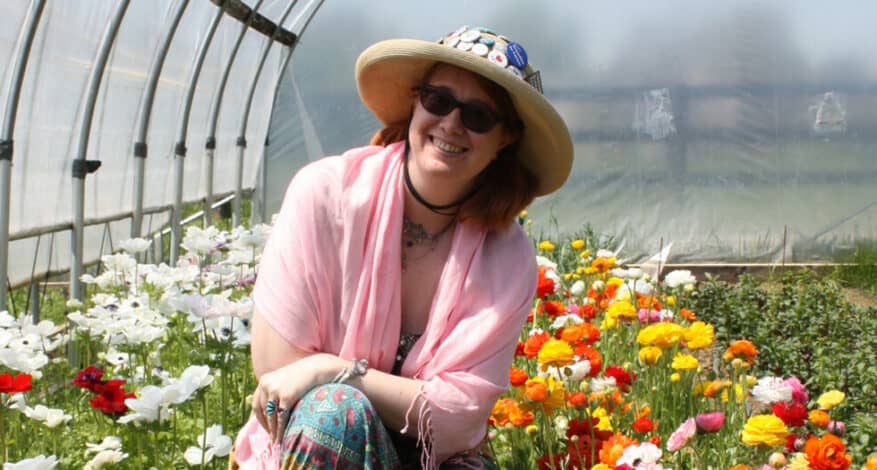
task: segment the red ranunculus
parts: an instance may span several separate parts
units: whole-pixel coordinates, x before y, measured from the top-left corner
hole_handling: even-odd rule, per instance
[[[88,367],[78,372],[75,378],[71,381],[75,386],[93,391],[96,384],[101,384],[104,371],[102,368],[97,368],[94,366],[88,366]]]
[[[655,426],[651,419],[643,417],[638,419],[633,423],[631,427],[635,432],[645,434],[650,432],[654,430]]]
[[[809,413],[807,408],[804,404],[796,403],[776,402],[772,409],[774,415],[778,417],[788,426],[805,426]]]
[[[539,298],[544,298],[555,293],[555,284],[554,280],[546,276],[547,271],[551,268],[543,266],[538,267],[537,296]]]
[[[626,393],[635,378],[635,374],[627,371],[621,367],[616,365],[612,365],[607,367],[604,373],[605,377],[614,377],[618,388],[622,393]]]
[[[32,388],[31,380],[32,378],[30,374],[21,373],[14,376],[10,373],[0,374],[0,393],[18,393],[30,391]]]

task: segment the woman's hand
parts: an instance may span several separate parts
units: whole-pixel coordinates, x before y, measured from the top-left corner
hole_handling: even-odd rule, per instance
[[[278,443],[282,438],[286,429],[292,410],[302,396],[315,386],[328,382],[346,364],[339,358],[326,354],[315,354],[303,358],[287,365],[263,374],[253,395],[252,407],[254,414],[261,425],[269,434],[273,442]],[[273,401],[273,405],[268,403]]]

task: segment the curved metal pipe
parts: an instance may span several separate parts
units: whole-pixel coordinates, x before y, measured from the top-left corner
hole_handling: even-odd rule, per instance
[[[209,226],[211,217],[214,187],[213,168],[216,141],[215,135],[219,116],[227,82],[232,68],[235,62],[237,53],[246,33],[257,15],[263,0],[257,0],[245,22],[242,22],[240,31],[227,61],[225,69],[215,93],[210,112],[208,132],[205,146],[206,170],[207,185],[204,206],[204,225]]]
[[[71,234],[72,256],[70,276],[70,298],[82,299],[80,276],[82,272],[83,263],[84,200],[85,184],[85,175],[96,170],[101,162],[97,161],[89,162],[86,158],[94,109],[107,60],[115,40],[120,25],[131,0],[121,0],[118,5],[114,14],[104,33],[93,68],[89,77],[86,101],[81,114],[81,125],[76,156],[73,162],[73,229]]]
[[[147,139],[154,99],[158,83],[168,51],[179,25],[181,19],[189,3],[189,0],[181,0],[164,34],[164,38],[159,47],[155,61],[152,66],[144,92],[137,132],[133,147],[133,152],[136,164],[135,171],[134,208],[131,229],[131,238],[140,237],[142,230],[145,160],[148,152]]]
[[[33,0],[31,4],[26,20],[22,27],[20,35],[18,50],[12,70],[11,80],[8,87],[6,108],[0,137],[0,310],[6,310],[8,275],[8,264],[11,186],[11,162],[13,155],[13,140],[16,116],[24,76],[27,66],[31,48],[45,5],[45,0]]]
[[[186,152],[186,140],[190,113],[197,82],[208,51],[219,23],[223,16],[224,0],[219,6],[209,27],[207,33],[197,53],[195,64],[190,77],[176,144],[175,149],[175,162],[174,171],[175,187],[174,207],[171,217],[170,265],[175,267],[179,252],[179,245],[181,241],[181,220],[184,166],[184,159]]]
[[[250,85],[243,113],[237,141],[238,151],[236,169],[236,181],[235,192],[237,196],[233,202],[233,225],[240,225],[244,151],[246,144],[246,129],[248,125],[248,120],[256,87],[266,59],[272,45],[274,41],[269,41],[264,48],[256,71]],[[276,98],[280,83],[290,59],[299,41],[313,18],[322,5],[324,0],[314,0],[318,3],[310,13],[301,29],[297,35],[297,40],[289,48],[287,56],[283,60],[283,64],[274,89],[274,97]],[[293,0],[284,13],[277,25],[282,25],[297,1]],[[263,151],[260,164],[260,178],[265,179],[264,168],[265,151]],[[265,217],[263,207],[262,221]],[[268,142],[266,137],[266,148]]]

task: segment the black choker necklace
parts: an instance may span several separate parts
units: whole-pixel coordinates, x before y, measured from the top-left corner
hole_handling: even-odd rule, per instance
[[[424,199],[416,190],[410,178],[408,167],[409,145],[406,140],[405,156],[403,164],[404,170],[404,178],[407,189],[418,202],[433,212],[442,215],[457,215],[459,212],[459,207],[477,192],[477,185],[461,198],[449,204],[441,205],[432,204]],[[445,210],[457,207],[455,211],[445,212]]]

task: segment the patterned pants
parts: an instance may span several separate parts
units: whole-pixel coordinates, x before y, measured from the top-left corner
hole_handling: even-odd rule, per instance
[[[396,438],[396,442],[383,425],[366,396],[356,388],[343,384],[327,384],[313,388],[299,402],[293,411],[282,442],[283,456],[281,469],[399,469],[419,469],[419,449],[413,448],[413,440]],[[464,469],[497,469],[496,464],[485,456],[468,454],[453,457],[441,465],[441,470]],[[397,448],[400,442],[411,442],[403,445],[407,448]]]

